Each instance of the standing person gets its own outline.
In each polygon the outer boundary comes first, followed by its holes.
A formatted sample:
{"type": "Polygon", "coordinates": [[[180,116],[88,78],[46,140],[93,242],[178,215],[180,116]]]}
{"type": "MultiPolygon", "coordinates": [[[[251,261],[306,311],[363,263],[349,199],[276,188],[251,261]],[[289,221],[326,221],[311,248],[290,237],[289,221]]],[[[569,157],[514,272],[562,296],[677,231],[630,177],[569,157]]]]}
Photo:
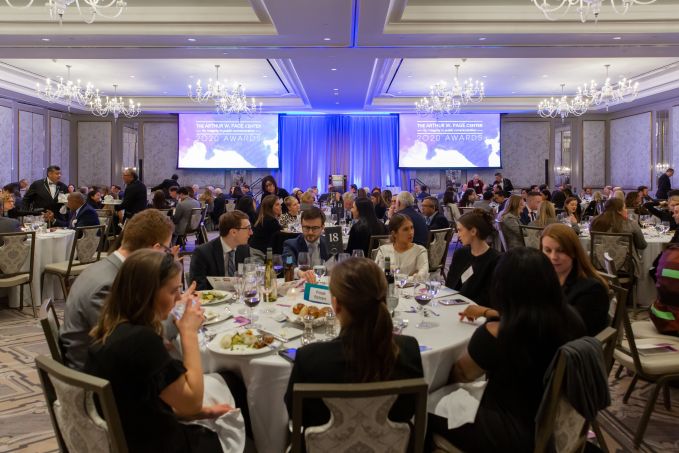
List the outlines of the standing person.
{"type": "Polygon", "coordinates": [[[500,191],[506,192],[510,192],[514,190],[512,182],[507,178],[503,177],[502,173],[498,172],[494,174],[495,179],[492,185],[493,188],[498,187],[500,191]]]}
{"type": "Polygon", "coordinates": [[[261,187],[262,193],[262,197],[269,195],[275,195],[278,199],[283,199],[290,195],[285,189],[278,187],[276,181],[274,177],[270,175],[263,177],[261,187]]]}
{"type": "Polygon", "coordinates": [[[674,168],[668,168],[665,173],[662,174],[658,179],[658,188],[656,194],[656,199],[667,199],[670,191],[672,190],[670,178],[674,175],[674,168]]]}
{"type": "Polygon", "coordinates": [[[370,242],[370,237],[376,235],[384,235],[386,231],[386,227],[376,216],[372,203],[365,199],[355,199],[352,209],[352,217],[358,221],[350,228],[349,237],[346,249],[346,253],[351,253],[355,250],[362,250],[365,257],[369,258],[368,253],[370,242]]]}
{"type": "Polygon", "coordinates": [[[48,210],[54,213],[60,212],[61,204],[58,200],[60,194],[64,194],[68,193],[68,189],[66,185],[60,181],[61,177],[61,170],[59,166],[51,165],[47,169],[47,173],[46,178],[34,181],[29,187],[23,199],[23,208],[25,211],[34,210],[48,210]]]}
{"type": "MultiPolygon", "coordinates": [[[[146,187],[139,179],[135,170],[131,168],[126,168],[123,173],[123,179],[126,185],[122,203],[115,206],[115,210],[119,213],[119,217],[121,221],[130,219],[137,213],[146,209],[147,203],[147,192],[146,187]]],[[[112,193],[114,186],[112,186],[112,193]]]]}
{"type": "Polygon", "coordinates": [[[217,187],[214,192],[215,195],[213,205],[213,210],[211,214],[213,225],[218,225],[220,216],[226,212],[226,204],[227,200],[221,188],[217,187]]]}
{"type": "Polygon", "coordinates": [[[178,182],[178,174],[173,174],[170,179],[164,179],[160,184],[156,186],[151,188],[151,191],[154,192],[158,190],[162,190],[166,196],[168,196],[170,187],[180,187],[180,184],[178,182]]]}
{"type": "Polygon", "coordinates": [[[467,182],[467,189],[473,189],[477,195],[481,195],[483,193],[483,189],[484,185],[483,181],[480,179],[478,174],[474,174],[472,179],[467,182]]]}

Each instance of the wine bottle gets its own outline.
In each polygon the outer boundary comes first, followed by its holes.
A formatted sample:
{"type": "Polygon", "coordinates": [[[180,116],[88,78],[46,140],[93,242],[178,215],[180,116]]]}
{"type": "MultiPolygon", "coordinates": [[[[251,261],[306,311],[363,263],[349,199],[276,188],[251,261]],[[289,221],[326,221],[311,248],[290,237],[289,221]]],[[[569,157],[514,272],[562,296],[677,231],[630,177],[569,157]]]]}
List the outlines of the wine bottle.
{"type": "Polygon", "coordinates": [[[394,288],[395,280],[394,275],[391,269],[391,263],[390,257],[384,257],[384,267],[385,265],[384,271],[388,286],[387,291],[387,297],[390,297],[394,295],[394,288]]]}
{"type": "Polygon", "coordinates": [[[277,295],[276,274],[274,270],[273,263],[273,253],[272,248],[267,248],[267,251],[265,265],[265,271],[264,280],[265,294],[267,294],[267,302],[273,302],[277,300],[277,295]]]}
{"type": "Polygon", "coordinates": [[[287,256],[286,259],[284,267],[284,278],[285,282],[288,282],[294,280],[294,267],[293,260],[292,256],[287,256]]]}

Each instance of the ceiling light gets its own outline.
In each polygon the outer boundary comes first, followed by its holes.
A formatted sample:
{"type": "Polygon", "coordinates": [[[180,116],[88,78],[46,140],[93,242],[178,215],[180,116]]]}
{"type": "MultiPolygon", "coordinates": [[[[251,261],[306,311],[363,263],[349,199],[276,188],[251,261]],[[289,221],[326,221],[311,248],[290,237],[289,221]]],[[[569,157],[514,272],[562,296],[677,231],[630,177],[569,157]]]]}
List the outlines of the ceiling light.
{"type": "Polygon", "coordinates": [[[50,38],[42,38],[40,39],[44,42],[50,42],[50,38]]]}
{"type": "Polygon", "coordinates": [[[331,38],[327,37],[323,38],[324,41],[331,41],[331,38]]]}
{"type": "Polygon", "coordinates": [[[537,112],[541,118],[552,118],[561,117],[563,119],[570,115],[580,116],[586,112],[590,106],[591,100],[583,95],[580,86],[576,95],[571,100],[564,93],[565,84],[561,84],[561,97],[557,98],[552,97],[549,99],[545,99],[539,103],[537,112]]]}
{"type": "Polygon", "coordinates": [[[544,78],[548,78],[549,77],[548,74],[544,74],[540,77],[544,78]]]}
{"type": "Polygon", "coordinates": [[[134,75],[130,75],[129,77],[133,79],[137,76],[134,75]]]}
{"type": "Polygon", "coordinates": [[[193,102],[204,103],[212,100],[220,113],[252,114],[261,112],[262,103],[257,104],[254,98],[248,99],[246,95],[244,86],[238,82],[234,83],[232,89],[227,88],[226,85],[219,81],[219,71],[220,65],[215,65],[216,73],[216,80],[209,79],[206,89],[203,88],[200,80],[198,80],[194,91],[192,85],[188,85],[189,97],[193,102]]]}
{"type": "Polygon", "coordinates": [[[604,84],[599,88],[596,82],[592,80],[589,85],[585,85],[582,93],[590,98],[592,103],[596,105],[604,104],[607,110],[612,105],[629,101],[638,95],[638,82],[632,84],[632,81],[625,78],[620,79],[616,85],[612,85],[610,81],[609,72],[610,65],[605,65],[606,71],[606,78],[604,84]]]}
{"type": "MultiPolygon", "coordinates": [[[[541,10],[546,18],[551,21],[558,20],[549,15],[558,11],[561,17],[565,16],[573,6],[578,6],[575,10],[579,15],[582,23],[584,23],[593,16],[595,22],[597,22],[603,5],[607,1],[603,0],[563,0],[557,1],[555,5],[551,5],[547,0],[532,0],[536,7],[541,10]]],[[[646,5],[654,3],[657,0],[610,0],[610,3],[615,13],[620,14],[626,14],[630,7],[635,4],[640,5],[646,5]],[[622,9],[621,11],[616,5],[620,1],[622,9]]]]}
{"type": "Polygon", "coordinates": [[[614,37],[611,39],[615,40],[619,40],[623,39],[619,36],[615,36],[617,37],[614,37]]]}
{"type": "Polygon", "coordinates": [[[63,101],[65,102],[69,110],[73,102],[82,106],[87,106],[92,99],[97,94],[92,84],[88,83],[83,90],[80,80],[73,82],[70,75],[71,65],[66,65],[67,71],[67,80],[60,77],[58,82],[54,82],[47,77],[44,89],[40,84],[36,84],[36,92],[44,99],[51,103],[63,101]]]}
{"type": "Polygon", "coordinates": [[[264,75],[261,77],[265,78],[268,78],[268,75],[264,75]]]}
{"type": "Polygon", "coordinates": [[[334,91],[338,91],[340,89],[337,88],[333,88],[334,91]]]}
{"type": "Polygon", "coordinates": [[[337,92],[335,92],[334,95],[337,96],[340,94],[337,92]]]}
{"type": "Polygon", "coordinates": [[[339,102],[335,102],[336,105],[341,104],[339,102]]]}
{"type": "MultiPolygon", "coordinates": [[[[68,7],[75,3],[76,8],[82,19],[87,23],[92,23],[97,16],[103,17],[109,19],[117,18],[123,11],[127,4],[124,0],[112,0],[108,1],[96,0],[47,0],[46,4],[51,18],[56,19],[61,23],[64,15],[68,7]],[[110,11],[114,13],[106,14],[105,11],[110,11]]],[[[12,8],[23,9],[28,8],[33,4],[34,0],[29,0],[28,3],[22,6],[16,6],[12,4],[12,0],[4,0],[12,8]]]]}
{"type": "Polygon", "coordinates": [[[445,81],[441,81],[430,87],[429,95],[420,99],[415,105],[418,114],[430,115],[453,114],[458,113],[461,106],[471,103],[478,103],[484,98],[485,90],[483,82],[475,81],[470,78],[461,82],[460,84],[459,75],[460,64],[455,65],[455,76],[452,82],[452,87],[448,89],[445,81]]]}
{"type": "Polygon", "coordinates": [[[106,96],[105,100],[99,96],[98,91],[96,96],[90,103],[90,109],[95,116],[105,117],[111,114],[116,121],[121,114],[128,118],[132,118],[138,116],[141,112],[139,103],[135,104],[133,99],[129,99],[126,104],[122,97],[117,97],[117,84],[113,84],[114,89],[114,93],[113,97],[106,96]]]}
{"type": "Polygon", "coordinates": [[[480,41],[484,41],[488,38],[484,37],[481,37],[477,39],[480,41]]]}
{"type": "Polygon", "coordinates": [[[331,71],[337,71],[337,68],[331,68],[331,71]]]}
{"type": "Polygon", "coordinates": [[[196,38],[188,38],[187,41],[192,42],[196,42],[196,38]]]}

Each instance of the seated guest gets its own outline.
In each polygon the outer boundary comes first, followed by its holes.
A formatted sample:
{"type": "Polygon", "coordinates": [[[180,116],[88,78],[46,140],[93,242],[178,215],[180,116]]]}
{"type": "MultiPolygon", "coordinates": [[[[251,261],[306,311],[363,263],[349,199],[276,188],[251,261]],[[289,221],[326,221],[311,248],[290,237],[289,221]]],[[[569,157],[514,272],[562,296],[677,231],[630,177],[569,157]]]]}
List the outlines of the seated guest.
{"type": "Polygon", "coordinates": [[[542,189],[540,192],[542,196],[543,201],[552,201],[552,197],[551,192],[547,189],[542,189]]]}
{"type": "Polygon", "coordinates": [[[201,207],[199,202],[195,199],[189,196],[189,187],[180,187],[178,190],[179,201],[176,206],[172,217],[175,227],[174,238],[176,243],[177,236],[184,236],[191,226],[192,210],[201,207]]]}
{"type": "Polygon", "coordinates": [[[457,221],[458,236],[463,246],[455,251],[446,279],[446,287],[459,291],[462,295],[471,299],[480,305],[489,306],[490,301],[489,292],[491,278],[499,256],[498,252],[489,246],[486,240],[493,232],[493,221],[491,216],[487,211],[476,209],[461,216],[457,221]]]}
{"type": "Polygon", "coordinates": [[[625,198],[625,207],[628,213],[628,218],[634,221],[639,221],[641,215],[648,215],[649,213],[642,205],[642,196],[640,192],[636,191],[629,191],[625,198]]]}
{"type": "Polygon", "coordinates": [[[282,213],[281,201],[276,195],[266,195],[262,200],[256,222],[254,223],[253,232],[249,242],[250,247],[259,251],[264,255],[268,247],[272,247],[275,233],[282,230],[279,220],[282,213]]]}
{"type": "Polygon", "coordinates": [[[45,212],[44,217],[46,221],[50,222],[59,227],[74,229],[80,227],[95,226],[100,224],[98,215],[95,210],[86,203],[86,197],[78,191],[68,194],[66,205],[68,209],[68,213],[64,217],[60,216],[56,216],[49,210],[45,212]]]}
{"type": "Polygon", "coordinates": [[[169,249],[174,226],[170,218],[155,210],[145,210],[126,223],[120,248],[88,267],[74,282],[68,295],[64,309],[64,319],[60,331],[60,342],[63,347],[65,362],[69,366],[81,371],[84,367],[90,342],[89,333],[96,324],[105,300],[109,293],[112,284],[125,259],[134,251],[146,248],[161,250],[169,249]]]}
{"type": "Polygon", "coordinates": [[[249,196],[243,196],[237,200],[235,208],[247,214],[249,218],[252,226],[256,222],[257,218],[257,208],[255,200],[249,196]]]}
{"type": "Polygon", "coordinates": [[[536,191],[531,191],[526,194],[525,206],[521,213],[520,220],[523,225],[527,225],[536,220],[538,216],[539,212],[540,205],[542,204],[542,197],[540,193],[536,191]]]}
{"type": "Polygon", "coordinates": [[[593,217],[600,214],[604,211],[604,204],[605,200],[603,194],[597,190],[593,195],[591,200],[585,209],[583,215],[593,217]]]}
{"type": "Polygon", "coordinates": [[[165,193],[161,190],[157,190],[153,192],[152,200],[147,207],[155,209],[169,209],[170,205],[166,199],[165,193]]]}
{"type": "MultiPolygon", "coordinates": [[[[496,208],[497,212],[501,212],[504,210],[508,200],[510,196],[510,193],[501,191],[497,190],[497,191],[493,192],[493,202],[496,208]]],[[[518,219],[518,213],[517,216],[518,219]]]]}
{"type": "Polygon", "coordinates": [[[262,181],[261,192],[262,190],[262,198],[268,195],[275,195],[278,199],[283,199],[290,195],[285,189],[278,187],[276,181],[273,176],[269,175],[263,178],[262,181]]]}
{"type": "Polygon", "coordinates": [[[467,182],[467,188],[473,190],[479,195],[483,193],[483,189],[484,185],[483,181],[480,179],[478,174],[474,174],[472,179],[467,182]]]}
{"type": "Polygon", "coordinates": [[[473,422],[449,431],[446,419],[430,414],[429,429],[444,436],[459,449],[469,453],[510,451],[523,452],[534,451],[535,420],[545,389],[544,375],[558,348],[564,344],[585,334],[585,329],[578,315],[564,300],[556,273],[546,257],[538,250],[522,247],[510,251],[498,261],[494,277],[484,282],[491,288],[493,302],[502,313],[502,323],[492,318],[475,330],[465,352],[453,365],[449,377],[449,383],[473,381],[486,374],[487,385],[473,422]],[[531,290],[526,292],[526,282],[531,282],[531,290]]]}
{"type": "Polygon", "coordinates": [[[102,200],[100,192],[96,190],[90,190],[87,195],[87,204],[95,210],[104,208],[103,207],[102,200]]]}
{"type": "Polygon", "coordinates": [[[578,199],[574,197],[568,197],[564,202],[564,211],[558,216],[562,223],[569,224],[576,234],[580,234],[580,230],[579,225],[580,217],[578,213],[579,206],[578,199]]]}
{"type": "Polygon", "coordinates": [[[368,198],[367,192],[365,188],[359,188],[356,194],[356,197],[359,198],[368,198]]]}
{"type": "MultiPolygon", "coordinates": [[[[320,263],[325,263],[330,257],[327,240],[323,235],[325,220],[325,215],[317,206],[302,212],[301,217],[301,224],[302,234],[296,238],[286,240],[283,245],[282,261],[286,263],[287,257],[291,257],[294,265],[298,264],[298,259],[299,253],[304,252],[308,253],[309,257],[309,264],[320,263]]],[[[296,273],[300,278],[304,278],[311,282],[315,282],[315,275],[313,270],[308,270],[301,273],[297,268],[296,273]]]]}
{"type": "Polygon", "coordinates": [[[250,186],[248,184],[244,183],[243,182],[240,186],[240,191],[242,192],[242,196],[253,196],[250,190],[250,186]]]}
{"type": "Polygon", "coordinates": [[[212,286],[207,279],[208,276],[234,276],[238,268],[238,264],[244,262],[245,258],[250,257],[250,249],[247,244],[252,232],[251,224],[247,215],[241,211],[235,210],[221,216],[219,220],[219,237],[197,247],[192,256],[190,266],[190,276],[196,283],[196,290],[210,290],[212,286]]]}
{"type": "MultiPolygon", "coordinates": [[[[410,217],[399,212],[393,215],[388,225],[390,234],[391,243],[382,245],[378,248],[375,260],[381,268],[384,268],[385,257],[389,257],[391,263],[392,269],[399,269],[401,273],[420,278],[428,277],[429,271],[428,255],[427,250],[424,246],[414,243],[414,227],[410,217]]],[[[408,191],[406,193],[412,197],[408,191]]]]}
{"type": "Polygon", "coordinates": [[[420,189],[418,193],[417,194],[417,199],[419,200],[423,200],[430,195],[428,191],[428,187],[425,185],[420,185],[419,187],[420,189]]]}
{"type": "Polygon", "coordinates": [[[425,247],[428,244],[429,230],[423,216],[415,210],[414,206],[415,200],[410,192],[403,191],[398,194],[396,199],[395,212],[407,216],[412,223],[414,228],[414,243],[425,247]]]}
{"type": "Polygon", "coordinates": [[[536,220],[528,224],[530,226],[544,227],[558,221],[556,215],[555,207],[550,201],[541,201],[536,220]]]}
{"type": "Polygon", "coordinates": [[[221,188],[217,187],[214,192],[215,196],[214,195],[213,208],[211,215],[213,225],[218,225],[219,219],[226,211],[226,204],[227,200],[221,188]]]}
{"type": "Polygon", "coordinates": [[[469,207],[473,206],[473,203],[478,200],[478,196],[475,190],[470,188],[465,191],[462,196],[458,204],[460,208],[461,207],[469,207]]]}
{"type": "Polygon", "coordinates": [[[179,199],[178,194],[177,192],[179,188],[174,186],[168,190],[168,197],[166,198],[171,207],[175,206],[179,199]]]}
{"type": "Polygon", "coordinates": [[[644,204],[648,202],[653,202],[653,198],[650,196],[649,192],[649,188],[643,185],[638,187],[637,191],[638,191],[641,197],[641,203],[644,204]]]}
{"type": "Polygon", "coordinates": [[[385,218],[388,207],[383,200],[381,192],[373,191],[371,195],[370,199],[374,207],[375,214],[377,219],[381,220],[385,218]]]}
{"type": "Polygon", "coordinates": [[[581,195],[582,200],[589,203],[592,199],[593,197],[593,192],[591,187],[584,187],[583,191],[581,195]]]}
{"type": "Polygon", "coordinates": [[[2,212],[0,216],[0,233],[8,233],[17,232],[21,231],[21,226],[18,220],[10,218],[5,216],[8,212],[14,209],[14,196],[6,192],[2,192],[0,195],[0,200],[2,203],[2,212]]]}
{"type": "Polygon", "coordinates": [[[67,187],[67,193],[71,193],[75,191],[75,186],[73,184],[69,184],[67,187]]]}
{"type": "Polygon", "coordinates": [[[313,192],[309,191],[302,193],[300,197],[300,210],[304,211],[305,210],[309,209],[314,206],[315,197],[313,192]]]}
{"type": "MultiPolygon", "coordinates": [[[[330,283],[333,309],[341,326],[340,335],[331,341],[314,343],[298,349],[285,396],[285,403],[290,417],[293,410],[293,388],[296,383],[364,383],[424,377],[417,339],[406,335],[394,335],[392,321],[386,304],[387,284],[383,271],[367,258],[351,258],[334,266],[330,283]]],[[[320,400],[305,400],[303,412],[303,427],[321,425],[329,421],[330,413],[325,404],[320,400]]],[[[407,423],[415,413],[414,401],[405,395],[397,398],[389,411],[388,418],[393,421],[407,423]]]]}
{"type": "Polygon", "coordinates": [[[623,200],[616,197],[612,197],[606,201],[604,213],[594,218],[591,223],[590,230],[593,232],[631,233],[636,250],[641,250],[647,248],[647,243],[641,230],[638,223],[628,219],[623,200]]]}
{"type": "Polygon", "coordinates": [[[444,214],[450,223],[454,223],[461,215],[460,211],[456,203],[457,199],[457,194],[454,187],[448,186],[444,194],[441,204],[444,214]]]}
{"type": "Polygon", "coordinates": [[[608,311],[609,307],[608,286],[607,282],[597,273],[574,230],[563,224],[555,224],[547,227],[542,234],[540,244],[541,249],[551,262],[556,272],[568,303],[579,313],[585,324],[588,336],[595,336],[609,325],[608,311]]]}
{"type": "Polygon", "coordinates": [[[198,200],[202,206],[207,206],[207,210],[206,215],[211,216],[212,212],[214,208],[214,196],[212,191],[208,186],[198,198],[198,200]]]}
{"type": "Polygon", "coordinates": [[[520,228],[520,222],[519,215],[525,204],[519,195],[511,195],[505,204],[505,208],[497,215],[498,226],[504,237],[505,244],[508,250],[518,247],[524,246],[523,235],[520,228]]]}
{"type": "Polygon", "coordinates": [[[679,190],[671,190],[669,194],[667,202],[668,210],[658,209],[659,202],[654,202],[646,203],[644,206],[649,212],[651,214],[658,218],[662,221],[668,221],[670,224],[670,230],[673,231],[677,230],[677,223],[674,219],[672,215],[673,210],[675,205],[679,205],[679,190]]]}
{"type": "Polygon", "coordinates": [[[489,212],[492,212],[491,202],[493,198],[493,192],[489,191],[485,191],[482,195],[482,199],[475,201],[472,205],[472,207],[485,210],[489,212]]]}
{"type": "Polygon", "coordinates": [[[354,200],[358,197],[352,192],[345,192],[342,196],[343,207],[343,211],[346,219],[350,219],[351,214],[351,210],[353,206],[354,200]]]}
{"type": "Polygon", "coordinates": [[[368,251],[370,243],[370,237],[376,235],[384,235],[386,232],[386,226],[376,217],[372,202],[365,199],[356,199],[352,208],[352,217],[357,220],[350,229],[346,252],[351,254],[355,250],[362,250],[365,257],[368,257],[368,251]]]}
{"type": "MultiPolygon", "coordinates": [[[[382,194],[382,199],[387,210],[388,210],[392,203],[393,194],[392,194],[391,190],[385,189],[387,190],[382,191],[381,196],[382,194]]],[[[386,218],[386,214],[385,212],[385,216],[386,218]]]]}
{"type": "Polygon", "coordinates": [[[172,255],[152,250],[138,250],[126,259],[114,281],[98,322],[91,334],[93,343],[88,352],[85,372],[110,381],[128,449],[132,451],[195,452],[223,452],[222,443],[234,449],[244,448],[245,434],[241,426],[226,434],[235,437],[222,439],[213,431],[201,425],[179,423],[180,421],[217,418],[233,410],[234,400],[223,380],[215,381],[223,387],[221,404],[203,406],[204,378],[201,363],[198,331],[205,319],[200,303],[191,297],[181,297],[181,266],[172,255]],[[167,319],[178,301],[184,305],[183,316],[175,322],[180,334],[183,362],[171,357],[163,341],[161,321],[167,319]]]}
{"type": "Polygon", "coordinates": [[[283,213],[279,219],[279,222],[284,230],[291,230],[295,225],[299,223],[300,204],[298,200],[293,196],[289,196],[284,199],[284,203],[287,208],[287,212],[283,213]]]}
{"type": "Polygon", "coordinates": [[[450,224],[444,215],[439,210],[438,198],[431,196],[424,198],[421,204],[421,211],[427,225],[430,230],[450,228],[450,224]]]}
{"type": "Polygon", "coordinates": [[[115,199],[121,199],[124,194],[121,187],[115,184],[110,187],[110,193],[114,198],[115,199]]]}

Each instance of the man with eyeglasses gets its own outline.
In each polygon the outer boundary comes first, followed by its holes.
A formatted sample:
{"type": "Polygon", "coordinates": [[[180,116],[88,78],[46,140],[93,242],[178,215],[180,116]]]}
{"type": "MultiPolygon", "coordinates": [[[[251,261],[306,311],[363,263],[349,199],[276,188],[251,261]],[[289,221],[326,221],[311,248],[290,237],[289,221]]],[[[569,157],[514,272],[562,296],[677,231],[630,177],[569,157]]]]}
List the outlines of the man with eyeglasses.
{"type": "Polygon", "coordinates": [[[208,290],[213,288],[206,277],[227,276],[234,276],[239,264],[244,262],[245,258],[250,257],[250,248],[247,243],[252,233],[252,229],[249,218],[245,213],[239,210],[235,210],[220,216],[219,221],[219,237],[197,247],[192,256],[190,268],[190,275],[195,282],[197,290],[208,290]]]}
{"type": "Polygon", "coordinates": [[[428,196],[421,202],[421,211],[429,230],[444,229],[450,227],[450,224],[444,215],[439,212],[439,206],[438,199],[432,196],[428,196]]]}
{"type": "MultiPolygon", "coordinates": [[[[67,298],[64,313],[64,321],[60,331],[60,340],[63,347],[66,364],[71,367],[80,370],[84,368],[91,339],[89,335],[90,330],[97,324],[101,310],[115,278],[125,259],[136,250],[149,248],[176,254],[176,249],[169,248],[174,226],[170,218],[157,210],[149,209],[140,213],[126,223],[121,247],[99,261],[90,265],[74,282],[67,298]]],[[[176,329],[172,322],[164,323],[166,337],[176,336],[176,329]]]]}
{"type": "MultiPolygon", "coordinates": [[[[327,240],[323,236],[325,220],[325,214],[318,207],[313,207],[302,212],[301,217],[301,222],[302,234],[294,239],[289,239],[284,242],[283,249],[283,261],[287,263],[287,257],[292,257],[293,264],[297,265],[299,253],[304,252],[309,253],[309,264],[313,266],[314,263],[325,263],[330,257],[327,240]]],[[[308,270],[301,273],[297,268],[295,274],[311,282],[315,282],[315,275],[313,270],[308,270]]]]}

